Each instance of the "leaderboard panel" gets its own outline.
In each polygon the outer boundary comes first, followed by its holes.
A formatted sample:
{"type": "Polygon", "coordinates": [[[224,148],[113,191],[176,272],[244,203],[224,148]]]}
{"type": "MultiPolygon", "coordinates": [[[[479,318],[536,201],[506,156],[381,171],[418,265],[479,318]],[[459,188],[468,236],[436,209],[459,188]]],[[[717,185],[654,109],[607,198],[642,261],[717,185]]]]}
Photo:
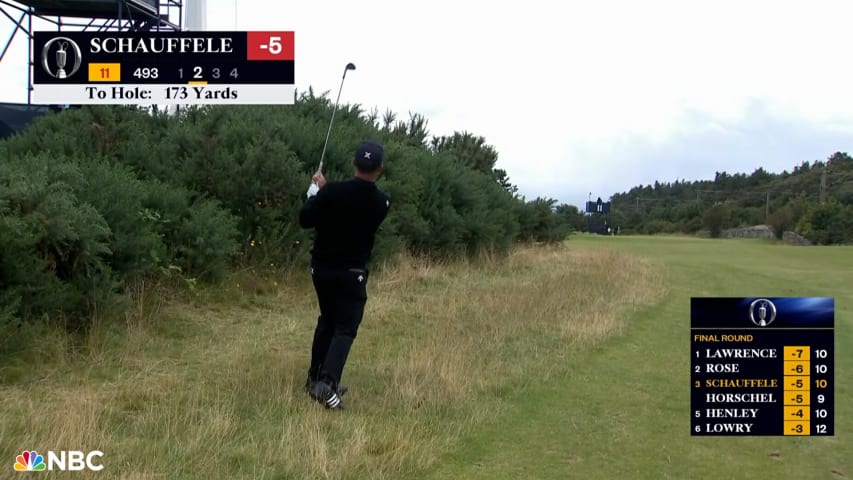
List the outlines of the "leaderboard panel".
{"type": "Polygon", "coordinates": [[[294,31],[216,32],[53,32],[34,33],[33,102],[44,104],[293,104],[295,88],[295,58],[294,31]]]}
{"type": "Polygon", "coordinates": [[[783,297],[778,298],[691,298],[691,436],[834,436],[834,300],[830,298],[783,297]]]}

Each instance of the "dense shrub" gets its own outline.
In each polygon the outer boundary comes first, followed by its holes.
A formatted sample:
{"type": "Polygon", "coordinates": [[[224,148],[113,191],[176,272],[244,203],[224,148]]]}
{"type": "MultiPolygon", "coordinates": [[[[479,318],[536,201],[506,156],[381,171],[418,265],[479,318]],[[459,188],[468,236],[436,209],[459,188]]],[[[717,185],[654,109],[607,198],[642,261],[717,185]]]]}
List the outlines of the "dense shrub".
{"type": "Polygon", "coordinates": [[[62,315],[76,326],[83,326],[99,304],[106,302],[131,277],[151,274],[173,265],[192,275],[213,277],[223,273],[237,247],[236,219],[212,200],[196,199],[187,190],[152,181],[142,182],[126,167],[103,160],[86,161],[29,154],[0,163],[0,285],[4,294],[0,299],[0,312],[7,323],[12,319],[62,315]]]}
{"type": "Polygon", "coordinates": [[[652,220],[654,221],[647,222],[644,227],[644,233],[652,235],[666,233],[674,233],[677,229],[676,225],[671,222],[664,220],[652,220]]]}
{"type": "Polygon", "coordinates": [[[814,243],[822,245],[841,244],[853,237],[853,205],[844,205],[834,199],[822,204],[815,205],[807,209],[797,226],[797,231],[814,243]]]}
{"type": "MultiPolygon", "coordinates": [[[[206,107],[185,109],[178,113],[152,113],[137,107],[84,107],[41,117],[23,132],[0,143],[0,326],[43,316],[72,315],[82,319],[134,278],[178,271],[186,277],[215,280],[236,265],[288,268],[306,264],[312,232],[299,228],[297,219],[311,175],[319,162],[332,105],[328,98],[306,93],[290,107],[206,107]]],[[[374,260],[383,261],[404,250],[438,258],[508,250],[514,241],[561,241],[582,215],[555,212],[553,199],[520,199],[504,171],[494,169],[498,153],[481,138],[465,132],[427,140],[426,119],[417,115],[402,123],[389,113],[380,122],[376,113],[365,113],[357,106],[344,106],[338,112],[325,156],[324,172],[330,182],[353,175],[352,152],[363,139],[374,138],[385,143],[386,169],[379,186],[391,196],[392,208],[377,237],[374,260]]]]}
{"type": "Polygon", "coordinates": [[[160,235],[146,219],[142,208],[147,195],[145,186],[133,173],[129,168],[102,160],[94,160],[85,162],[73,162],[85,180],[74,187],[75,196],[81,201],[93,206],[105,220],[110,229],[109,244],[110,254],[107,260],[114,272],[124,277],[147,274],[156,270],[166,256],[166,245],[160,235]]]}
{"type": "Polygon", "coordinates": [[[794,215],[793,208],[789,206],[785,206],[784,208],[778,209],[769,215],[767,222],[772,229],[775,237],[781,240],[785,231],[790,230],[793,226],[794,215]]]}
{"type": "Polygon", "coordinates": [[[210,280],[221,279],[239,251],[240,245],[239,240],[238,219],[226,209],[216,200],[206,198],[182,187],[170,185],[156,180],[149,180],[144,183],[144,195],[138,217],[142,223],[161,239],[164,249],[161,255],[156,258],[158,266],[162,268],[178,267],[184,275],[210,280]]]}
{"type": "Polygon", "coordinates": [[[703,225],[709,230],[711,238],[719,238],[727,220],[727,209],[722,205],[714,205],[705,211],[703,218],[703,225]]]}
{"type": "Polygon", "coordinates": [[[537,198],[531,201],[522,203],[517,206],[520,230],[519,237],[527,241],[552,243],[565,240],[571,228],[564,218],[555,214],[554,209],[556,200],[544,198],[537,198]]]}
{"type": "Polygon", "coordinates": [[[677,226],[677,230],[686,233],[695,233],[702,229],[702,222],[701,218],[697,217],[690,217],[680,222],[677,226]]]}
{"type": "Polygon", "coordinates": [[[68,162],[56,163],[43,156],[29,156],[19,160],[0,163],[0,272],[4,295],[4,309],[8,313],[12,309],[17,316],[31,317],[46,314],[66,313],[76,315],[92,310],[98,303],[108,297],[113,287],[113,278],[108,259],[111,254],[109,243],[111,233],[107,220],[90,204],[81,202],[74,190],[86,182],[78,167],[68,162]]]}

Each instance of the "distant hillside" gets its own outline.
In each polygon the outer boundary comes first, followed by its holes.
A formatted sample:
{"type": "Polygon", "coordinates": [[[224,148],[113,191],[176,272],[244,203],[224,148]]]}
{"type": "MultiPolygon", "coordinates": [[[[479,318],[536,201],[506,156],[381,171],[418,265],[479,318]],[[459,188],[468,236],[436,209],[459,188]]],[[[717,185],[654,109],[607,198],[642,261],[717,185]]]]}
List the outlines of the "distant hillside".
{"type": "Polygon", "coordinates": [[[770,173],[760,167],[751,174],[717,172],[713,181],[679,181],[634,187],[630,191],[616,194],[611,197],[612,211],[608,219],[609,224],[621,227],[620,231],[626,233],[694,233],[705,228],[717,236],[722,229],[763,224],[772,226],[779,237],[786,230],[794,230],[817,244],[853,243],[853,158],[846,153],[836,152],[825,161],[804,162],[790,172],[770,173]]]}

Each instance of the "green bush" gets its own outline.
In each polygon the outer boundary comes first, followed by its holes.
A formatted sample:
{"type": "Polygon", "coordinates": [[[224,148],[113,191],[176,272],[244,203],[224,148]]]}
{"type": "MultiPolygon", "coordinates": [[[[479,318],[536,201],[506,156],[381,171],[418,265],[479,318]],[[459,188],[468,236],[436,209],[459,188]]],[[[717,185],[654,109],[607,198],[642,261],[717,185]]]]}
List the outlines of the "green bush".
{"type": "MultiPolygon", "coordinates": [[[[26,131],[0,143],[0,154],[6,160],[0,167],[0,281],[4,294],[0,299],[0,321],[13,324],[17,319],[76,312],[84,316],[133,278],[178,270],[187,277],[216,280],[236,263],[279,269],[306,264],[312,232],[298,228],[297,215],[305,200],[305,191],[321,153],[333,102],[310,91],[288,107],[194,107],[175,114],[153,114],[136,107],[87,107],[39,117],[26,131]]],[[[507,250],[515,241],[562,241],[577,215],[558,215],[550,198],[527,202],[516,197],[506,172],[494,169],[498,153],[480,137],[465,133],[428,141],[425,118],[414,114],[408,122],[396,122],[388,115],[381,126],[376,115],[366,114],[357,105],[340,107],[325,157],[324,173],[331,182],[353,175],[352,152],[364,138],[379,138],[386,146],[386,172],[378,185],[390,195],[393,206],[377,237],[373,259],[380,261],[404,250],[439,257],[507,250]]]]}
{"type": "Polygon", "coordinates": [[[527,241],[553,243],[565,240],[571,229],[570,225],[554,212],[556,200],[544,198],[537,198],[531,201],[520,203],[517,208],[519,225],[519,238],[527,241]]]}
{"type": "Polygon", "coordinates": [[[644,229],[644,233],[652,235],[664,233],[674,233],[677,229],[676,225],[671,222],[665,220],[661,220],[652,220],[646,223],[644,229]]]}
{"type": "Polygon", "coordinates": [[[85,160],[26,154],[0,164],[0,285],[4,294],[0,297],[0,319],[5,325],[21,319],[64,316],[70,326],[83,327],[99,305],[109,301],[131,277],[155,274],[165,268],[178,267],[187,275],[205,278],[218,278],[224,273],[238,248],[236,218],[216,202],[184,189],[152,180],[140,181],[128,167],[101,160],[85,160]]]}
{"type": "Polygon", "coordinates": [[[219,202],[212,200],[201,200],[187,206],[187,214],[167,238],[172,249],[172,262],[183,269],[185,273],[195,277],[220,280],[226,272],[232,256],[238,251],[237,226],[237,219],[227,211],[221,208],[219,202]]]}
{"type": "MultiPolygon", "coordinates": [[[[15,335],[20,323],[20,319],[17,313],[19,300],[16,296],[16,292],[13,291],[4,284],[0,282],[0,353],[14,349],[16,343],[20,341],[15,335]]],[[[0,272],[0,278],[4,275],[0,272]]]]}
{"type": "MultiPolygon", "coordinates": [[[[176,115],[152,115],[131,107],[85,108],[42,119],[12,145],[15,152],[41,150],[61,154],[78,153],[81,158],[103,158],[129,166],[143,183],[153,179],[216,199],[237,218],[243,262],[287,266],[306,260],[311,234],[294,226],[307,184],[319,158],[332,105],[327,97],[316,97],[309,91],[290,107],[204,107],[187,109],[176,115]],[[60,116],[76,130],[72,133],[63,129],[60,116]]],[[[425,119],[414,115],[409,122],[387,122],[381,129],[376,118],[364,114],[357,105],[340,107],[326,153],[324,174],[332,181],[352,175],[352,151],[364,138],[378,138],[385,143],[387,172],[380,185],[393,197],[393,208],[377,239],[376,258],[388,257],[404,247],[418,253],[442,256],[508,248],[522,231],[518,208],[525,202],[513,196],[507,176],[493,169],[498,154],[481,138],[465,132],[433,141],[435,148],[427,147],[425,119]]],[[[525,234],[527,239],[559,238],[567,229],[552,210],[531,208],[531,224],[525,234]]],[[[143,271],[164,255],[163,248],[151,248],[145,257],[125,266],[143,271]]],[[[142,245],[153,240],[145,234],[136,240],[142,245]]],[[[148,214],[144,222],[157,224],[160,220],[148,214]]],[[[139,195],[127,193],[128,200],[138,204],[139,195]]],[[[127,221],[139,221],[136,211],[127,221]]]]}
{"type": "Polygon", "coordinates": [[[86,182],[75,186],[75,194],[80,200],[93,206],[105,219],[110,229],[109,246],[111,252],[109,263],[113,271],[122,278],[153,273],[161,266],[167,249],[162,237],[144,216],[143,207],[147,194],[146,187],[128,167],[111,163],[105,160],[75,161],[86,182]]]}
{"type": "Polygon", "coordinates": [[[711,238],[719,238],[722,232],[724,225],[727,220],[728,214],[726,207],[722,205],[714,205],[706,210],[703,216],[703,224],[709,231],[711,238]]]}
{"type": "Polygon", "coordinates": [[[689,217],[688,219],[684,220],[677,225],[677,229],[682,232],[689,233],[695,233],[702,229],[702,220],[698,217],[689,217]]]}
{"type": "Polygon", "coordinates": [[[216,280],[221,278],[239,250],[239,233],[237,227],[238,219],[218,202],[179,186],[172,185],[155,180],[144,181],[144,194],[138,217],[141,223],[147,225],[161,240],[165,248],[162,252],[157,252],[158,268],[165,269],[177,267],[185,276],[210,280],[216,280]]]}
{"type": "Polygon", "coordinates": [[[832,199],[822,204],[814,205],[806,211],[797,226],[797,231],[813,243],[821,245],[841,244],[846,243],[853,237],[853,206],[845,206],[836,200],[832,199]]]}
{"type": "Polygon", "coordinates": [[[768,216],[768,223],[772,229],[775,237],[778,239],[782,239],[784,232],[791,229],[793,227],[794,215],[793,208],[787,205],[786,206],[776,210],[768,216]]]}
{"type": "Polygon", "coordinates": [[[66,162],[58,162],[44,156],[29,156],[17,161],[13,159],[0,164],[0,270],[5,294],[3,309],[8,317],[11,305],[17,305],[14,313],[16,317],[35,317],[44,314],[63,314],[73,317],[69,324],[76,325],[86,323],[80,318],[108,298],[115,285],[108,259],[111,254],[109,243],[111,232],[105,218],[90,204],[81,202],[75,193],[75,186],[86,183],[77,165],[66,162]]]}

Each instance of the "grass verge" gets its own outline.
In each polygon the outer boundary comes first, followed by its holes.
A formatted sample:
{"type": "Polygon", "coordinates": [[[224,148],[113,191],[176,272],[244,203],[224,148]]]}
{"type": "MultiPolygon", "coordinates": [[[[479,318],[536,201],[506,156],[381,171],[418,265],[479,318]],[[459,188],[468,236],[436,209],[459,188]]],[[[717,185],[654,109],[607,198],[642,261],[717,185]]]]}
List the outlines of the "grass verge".
{"type": "MultiPolygon", "coordinates": [[[[630,312],[661,297],[664,280],[647,261],[614,250],[584,251],[563,247],[521,248],[500,262],[436,264],[409,259],[372,277],[365,319],[344,376],[351,387],[347,411],[335,415],[312,403],[302,391],[317,304],[305,274],[294,273],[279,279],[271,294],[250,294],[243,287],[201,292],[189,300],[161,302],[159,292],[138,292],[139,308],[120,325],[104,322],[76,349],[64,336],[39,337],[35,348],[42,353],[26,365],[5,360],[0,366],[0,458],[12,459],[23,450],[103,450],[104,478],[143,479],[152,478],[402,478],[437,467],[446,454],[458,450],[465,436],[498,421],[512,409],[516,392],[553,380],[576,351],[586,351],[626,328],[630,312]]],[[[73,476],[54,472],[46,477],[73,476]]]]}

